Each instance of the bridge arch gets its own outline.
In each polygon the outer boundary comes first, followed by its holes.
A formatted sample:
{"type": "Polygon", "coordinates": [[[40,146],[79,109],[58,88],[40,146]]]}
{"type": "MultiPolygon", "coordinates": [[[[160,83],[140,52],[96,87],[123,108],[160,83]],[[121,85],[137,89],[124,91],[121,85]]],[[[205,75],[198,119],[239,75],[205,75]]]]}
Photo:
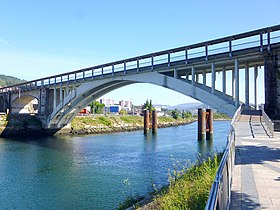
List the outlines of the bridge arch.
{"type": "Polygon", "coordinates": [[[11,113],[23,113],[34,114],[38,113],[38,107],[39,99],[33,95],[29,94],[31,95],[25,95],[19,96],[13,99],[11,103],[11,113]]]}
{"type": "Polygon", "coordinates": [[[62,103],[59,104],[50,116],[47,123],[47,127],[52,128],[60,128],[68,124],[78,113],[78,112],[92,101],[112,91],[125,86],[136,83],[148,83],[164,87],[178,92],[185,95],[193,98],[203,103],[228,115],[232,117],[236,110],[234,103],[234,101],[226,97],[221,96],[218,92],[216,94],[212,94],[210,90],[197,84],[198,85],[193,85],[189,83],[184,80],[179,80],[153,71],[145,73],[128,75],[116,76],[113,78],[105,78],[101,80],[95,80],[83,83],[76,89],[74,93],[69,94],[62,103]]]}

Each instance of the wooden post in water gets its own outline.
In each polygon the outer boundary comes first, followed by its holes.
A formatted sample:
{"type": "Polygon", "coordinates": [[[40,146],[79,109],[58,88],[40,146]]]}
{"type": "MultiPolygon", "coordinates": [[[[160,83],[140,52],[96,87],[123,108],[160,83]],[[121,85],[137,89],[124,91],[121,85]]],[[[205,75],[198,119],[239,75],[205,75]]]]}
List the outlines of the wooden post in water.
{"type": "Polygon", "coordinates": [[[206,109],[206,140],[213,140],[213,111],[210,109],[206,109]]]}
{"type": "Polygon", "coordinates": [[[149,110],[144,110],[144,134],[147,134],[149,130],[149,123],[150,125],[149,120],[149,110]]]}
{"type": "Polygon", "coordinates": [[[157,114],[156,110],[153,110],[152,113],[152,132],[153,134],[157,133],[157,127],[158,129],[157,120],[157,114]]]}
{"type": "Polygon", "coordinates": [[[198,140],[204,140],[205,136],[205,113],[203,109],[199,108],[198,111],[198,140]]]}

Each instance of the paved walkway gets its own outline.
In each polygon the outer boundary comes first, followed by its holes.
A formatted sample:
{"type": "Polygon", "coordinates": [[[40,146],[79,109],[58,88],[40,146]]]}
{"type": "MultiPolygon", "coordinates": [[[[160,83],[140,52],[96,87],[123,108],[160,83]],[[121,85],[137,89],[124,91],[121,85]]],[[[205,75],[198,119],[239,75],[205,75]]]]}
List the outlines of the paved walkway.
{"type": "Polygon", "coordinates": [[[243,209],[280,209],[280,133],[275,133],[275,138],[270,138],[267,134],[263,126],[260,122],[260,116],[241,115],[241,116],[237,123],[236,128],[236,164],[233,173],[232,196],[230,209],[234,210],[243,209]]]}

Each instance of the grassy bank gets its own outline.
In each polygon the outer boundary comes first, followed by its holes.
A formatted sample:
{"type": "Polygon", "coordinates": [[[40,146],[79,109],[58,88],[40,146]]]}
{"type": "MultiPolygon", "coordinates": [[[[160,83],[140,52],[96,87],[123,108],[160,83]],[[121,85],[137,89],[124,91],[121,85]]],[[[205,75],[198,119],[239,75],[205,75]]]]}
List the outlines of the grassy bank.
{"type": "MultiPolygon", "coordinates": [[[[82,134],[103,133],[123,131],[127,131],[143,129],[143,117],[139,116],[108,116],[99,115],[95,116],[79,116],[75,117],[71,123],[71,134],[82,134]]],[[[195,118],[190,118],[184,119],[180,118],[176,120],[171,117],[158,117],[158,126],[159,128],[163,127],[183,125],[195,121],[195,118]]]]}
{"type": "Polygon", "coordinates": [[[221,155],[214,155],[213,159],[209,158],[201,163],[198,162],[190,167],[179,170],[173,171],[169,176],[169,185],[159,190],[153,197],[151,202],[145,205],[140,206],[132,202],[134,201],[130,196],[129,200],[125,201],[124,205],[120,205],[118,209],[126,209],[130,203],[136,209],[188,209],[204,209],[208,198],[209,193],[219,165],[221,155]]]}

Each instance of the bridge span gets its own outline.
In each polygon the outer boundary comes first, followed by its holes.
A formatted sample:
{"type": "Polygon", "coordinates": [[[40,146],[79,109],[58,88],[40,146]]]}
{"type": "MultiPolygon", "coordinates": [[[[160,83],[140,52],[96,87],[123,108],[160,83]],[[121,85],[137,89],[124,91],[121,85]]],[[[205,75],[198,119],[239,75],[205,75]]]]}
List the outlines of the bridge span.
{"type": "Polygon", "coordinates": [[[0,88],[0,111],[14,113],[34,113],[38,115],[44,128],[61,128],[68,124],[77,114],[83,108],[90,102],[115,89],[135,83],[150,83],[174,90],[198,100],[211,107],[232,117],[240,104],[239,93],[245,93],[245,104],[249,109],[249,68],[254,68],[254,95],[255,99],[254,108],[257,108],[257,80],[259,68],[263,66],[265,73],[265,110],[271,118],[276,119],[280,117],[280,95],[276,94],[280,91],[279,69],[280,35],[280,25],[274,26],[195,44],[153,53],[96,66],[91,67],[30,81],[12,86],[0,88]],[[245,69],[245,90],[240,90],[240,82],[239,75],[240,69],[245,69]],[[218,89],[217,74],[222,73],[222,90],[218,89]],[[231,93],[227,93],[227,86],[231,86],[231,93]],[[230,73],[231,77],[226,76],[230,73]]]}

